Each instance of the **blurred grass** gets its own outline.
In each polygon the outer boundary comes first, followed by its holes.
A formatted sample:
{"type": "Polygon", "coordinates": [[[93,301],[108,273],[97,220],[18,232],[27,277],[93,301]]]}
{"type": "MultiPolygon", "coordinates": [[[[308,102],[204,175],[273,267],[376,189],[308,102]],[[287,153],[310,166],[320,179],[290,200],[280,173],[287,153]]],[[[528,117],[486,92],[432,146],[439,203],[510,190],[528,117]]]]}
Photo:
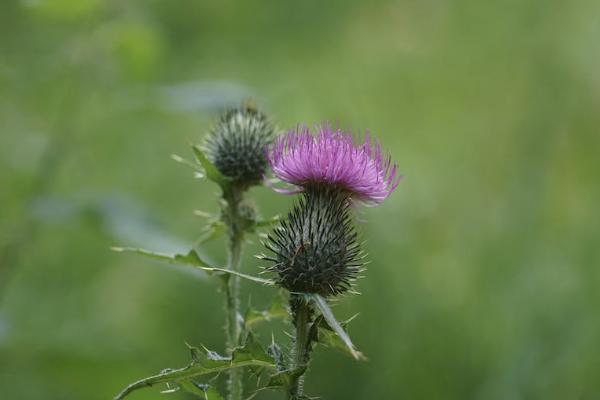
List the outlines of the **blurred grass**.
{"type": "MultiPolygon", "coordinates": [[[[189,171],[168,159],[170,153],[189,155],[188,144],[200,139],[217,110],[250,95],[274,115],[282,128],[332,121],[358,132],[373,131],[398,161],[406,179],[386,205],[365,211],[363,231],[373,262],[360,288],[364,295],[345,299],[335,308],[340,316],[362,313],[350,329],[354,339],[371,361],[360,365],[334,352],[319,351],[309,374],[308,391],[328,399],[595,399],[600,393],[599,241],[600,101],[600,3],[591,1],[452,1],[212,2],[5,0],[0,7],[0,386],[3,399],[107,399],[133,379],[187,362],[184,342],[202,343],[222,351],[220,301],[211,282],[142,260],[108,252],[110,244],[133,244],[144,231],[155,246],[186,246],[197,236],[202,223],[190,213],[194,209],[216,210],[212,185],[193,180],[189,171]]],[[[285,210],[289,201],[260,188],[253,192],[266,216],[285,210]]],[[[256,243],[246,251],[246,272],[255,270],[256,243]]],[[[221,243],[207,245],[206,254],[222,262],[221,243]]],[[[268,290],[253,295],[253,302],[265,304],[270,295],[268,290]]],[[[160,399],[158,392],[148,390],[134,398],[160,399]]]]}

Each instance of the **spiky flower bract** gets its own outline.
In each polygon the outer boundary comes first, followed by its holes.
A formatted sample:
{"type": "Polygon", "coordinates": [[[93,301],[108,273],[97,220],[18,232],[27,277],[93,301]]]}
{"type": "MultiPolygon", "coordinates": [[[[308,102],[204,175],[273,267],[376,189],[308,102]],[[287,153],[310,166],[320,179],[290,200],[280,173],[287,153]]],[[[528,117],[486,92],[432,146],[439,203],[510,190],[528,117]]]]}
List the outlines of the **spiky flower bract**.
{"type": "Polygon", "coordinates": [[[206,138],[203,147],[209,159],[223,175],[230,178],[232,182],[238,186],[247,187],[257,184],[261,182],[268,166],[264,150],[272,141],[274,134],[274,127],[265,114],[257,110],[252,104],[245,104],[244,106],[226,111],[215,124],[206,138]]]}
{"type": "Polygon", "coordinates": [[[339,130],[334,130],[326,125],[318,128],[314,136],[307,127],[292,131],[276,139],[273,145],[269,148],[267,156],[274,175],[282,181],[296,186],[303,190],[309,185],[319,183],[337,187],[349,193],[350,198],[372,205],[379,205],[395,190],[401,178],[397,173],[397,165],[392,163],[390,157],[384,157],[379,142],[372,143],[368,134],[363,144],[357,144],[351,134],[339,130]]]}
{"type": "Polygon", "coordinates": [[[363,265],[363,257],[353,224],[348,193],[337,188],[321,184],[311,184],[306,186],[302,196],[279,226],[268,237],[266,246],[275,255],[261,257],[274,263],[265,269],[277,273],[277,282],[291,292],[315,293],[325,296],[336,295],[344,292],[351,288],[353,282],[363,265]]]}

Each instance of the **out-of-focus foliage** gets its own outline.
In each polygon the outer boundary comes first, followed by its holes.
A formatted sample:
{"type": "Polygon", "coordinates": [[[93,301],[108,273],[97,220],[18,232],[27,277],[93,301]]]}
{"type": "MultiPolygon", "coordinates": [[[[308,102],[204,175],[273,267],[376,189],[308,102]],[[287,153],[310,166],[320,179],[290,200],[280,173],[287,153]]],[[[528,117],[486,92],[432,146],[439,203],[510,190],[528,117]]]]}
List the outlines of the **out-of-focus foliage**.
{"type": "MultiPolygon", "coordinates": [[[[600,256],[599,179],[600,171],[600,3],[591,0],[425,1],[229,2],[225,1],[3,0],[0,9],[0,397],[15,399],[108,399],[133,380],[188,362],[184,341],[222,351],[222,306],[213,281],[197,274],[109,251],[110,245],[142,246],[160,251],[179,252],[189,248],[203,228],[193,209],[216,212],[215,186],[193,178],[193,172],[168,158],[172,152],[186,157],[190,142],[199,143],[216,111],[252,96],[285,128],[328,120],[361,133],[368,128],[397,159],[406,178],[385,206],[363,212],[363,230],[372,263],[358,289],[364,294],[343,299],[333,310],[342,320],[360,311],[349,328],[353,341],[370,360],[361,364],[338,352],[319,349],[307,380],[307,391],[331,399],[594,399],[600,395],[600,256]]],[[[290,201],[263,188],[251,191],[265,217],[284,212],[290,201]]],[[[222,238],[204,244],[202,257],[223,265],[222,238]]],[[[243,272],[256,275],[259,262],[251,257],[261,249],[255,237],[245,253],[243,272]]],[[[252,293],[252,305],[263,310],[273,293],[263,287],[252,293]]],[[[281,329],[268,324],[258,329],[263,343],[281,329]]],[[[134,399],[162,398],[156,390],[135,392],[134,399]]],[[[280,398],[262,391],[259,398],[280,398]]]]}

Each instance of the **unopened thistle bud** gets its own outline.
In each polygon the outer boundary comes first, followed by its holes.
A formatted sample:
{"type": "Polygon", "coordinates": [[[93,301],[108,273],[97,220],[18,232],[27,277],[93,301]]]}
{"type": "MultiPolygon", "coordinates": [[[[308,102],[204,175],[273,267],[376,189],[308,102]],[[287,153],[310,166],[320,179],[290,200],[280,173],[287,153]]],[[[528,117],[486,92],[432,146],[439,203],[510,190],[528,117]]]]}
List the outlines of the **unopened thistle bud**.
{"type": "Polygon", "coordinates": [[[266,269],[277,274],[278,283],[291,292],[316,293],[325,296],[336,295],[344,292],[351,288],[353,282],[363,266],[363,257],[354,227],[347,194],[337,188],[319,184],[307,186],[301,198],[288,215],[268,237],[266,246],[275,255],[261,257],[274,263],[266,269]]]}
{"type": "Polygon", "coordinates": [[[233,184],[246,188],[261,182],[265,173],[268,164],[265,154],[265,149],[273,139],[274,127],[265,115],[250,104],[246,104],[241,107],[229,110],[224,113],[213,127],[205,140],[203,147],[209,159],[223,175],[231,179],[233,184]]]}

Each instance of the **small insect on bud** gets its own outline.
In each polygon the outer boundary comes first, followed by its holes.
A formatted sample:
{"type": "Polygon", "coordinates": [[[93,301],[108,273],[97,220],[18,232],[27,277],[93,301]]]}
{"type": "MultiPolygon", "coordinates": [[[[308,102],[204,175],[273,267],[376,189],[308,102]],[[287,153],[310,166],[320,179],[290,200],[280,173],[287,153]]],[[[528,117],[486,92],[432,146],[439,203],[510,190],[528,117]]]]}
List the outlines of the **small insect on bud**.
{"type": "Polygon", "coordinates": [[[348,192],[329,185],[315,184],[306,186],[301,198],[282,222],[269,236],[265,246],[274,253],[274,256],[261,256],[266,260],[273,261],[273,265],[266,267],[268,271],[276,272],[278,276],[277,280],[279,284],[291,292],[316,293],[325,296],[341,294],[351,288],[353,282],[362,269],[364,258],[357,240],[357,234],[353,226],[348,192]]]}
{"type": "Polygon", "coordinates": [[[203,147],[209,159],[223,175],[231,179],[232,183],[243,188],[259,184],[262,180],[268,165],[264,150],[272,142],[274,135],[274,127],[268,119],[265,114],[256,109],[254,105],[247,103],[241,107],[229,110],[224,113],[213,127],[204,142],[203,147]]]}

